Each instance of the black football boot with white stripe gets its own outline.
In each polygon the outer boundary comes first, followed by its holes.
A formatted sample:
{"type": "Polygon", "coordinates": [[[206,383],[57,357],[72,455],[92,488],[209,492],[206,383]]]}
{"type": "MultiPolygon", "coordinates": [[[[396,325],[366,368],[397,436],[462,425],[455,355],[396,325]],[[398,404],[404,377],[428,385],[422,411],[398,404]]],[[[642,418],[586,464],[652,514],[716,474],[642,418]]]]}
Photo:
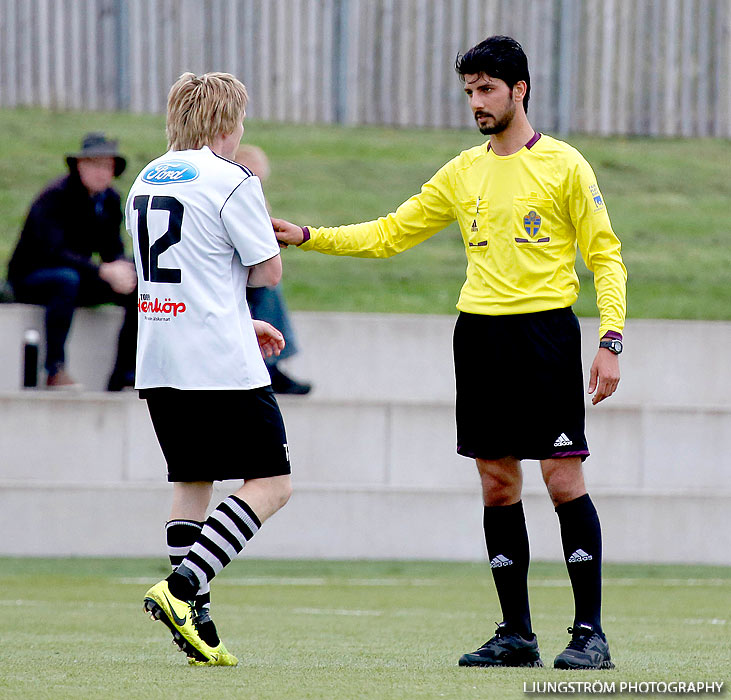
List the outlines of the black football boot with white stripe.
{"type": "Polygon", "coordinates": [[[611,669],[615,667],[611,659],[609,647],[605,635],[596,631],[593,626],[587,623],[578,623],[566,630],[572,634],[572,638],[565,650],[557,656],[554,662],[554,668],[572,670],[597,670],[611,669]]]}
{"type": "Polygon", "coordinates": [[[531,639],[526,639],[516,633],[510,632],[505,622],[500,622],[497,627],[495,636],[474,652],[463,654],[459,660],[459,666],[506,667],[543,667],[536,637],[533,634],[531,639]]]}

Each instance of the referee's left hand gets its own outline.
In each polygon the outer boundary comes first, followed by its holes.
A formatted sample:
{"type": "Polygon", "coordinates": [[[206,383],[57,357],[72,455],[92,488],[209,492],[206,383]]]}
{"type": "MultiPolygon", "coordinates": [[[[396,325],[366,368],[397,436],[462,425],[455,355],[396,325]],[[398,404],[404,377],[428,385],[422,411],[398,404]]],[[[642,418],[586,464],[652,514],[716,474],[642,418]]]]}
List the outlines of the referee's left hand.
{"type": "Polygon", "coordinates": [[[285,248],[289,245],[293,245],[298,246],[302,244],[304,240],[304,230],[299,226],[285,220],[271,217],[271,222],[280,246],[285,248]]]}
{"type": "Polygon", "coordinates": [[[595,405],[606,398],[612,395],[616,390],[620,379],[619,360],[618,355],[605,348],[600,348],[595,358],[590,371],[590,379],[588,389],[588,394],[595,394],[592,398],[592,404],[595,405]]]}

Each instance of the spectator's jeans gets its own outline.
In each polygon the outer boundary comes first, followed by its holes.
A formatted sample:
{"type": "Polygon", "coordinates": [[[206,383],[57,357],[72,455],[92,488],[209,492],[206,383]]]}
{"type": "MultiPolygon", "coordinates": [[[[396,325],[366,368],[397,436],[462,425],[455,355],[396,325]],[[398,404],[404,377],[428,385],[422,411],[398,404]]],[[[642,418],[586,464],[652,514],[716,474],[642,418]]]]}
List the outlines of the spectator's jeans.
{"type": "Polygon", "coordinates": [[[294,355],[298,349],[280,284],[273,287],[248,287],[246,293],[252,319],[266,321],[275,327],[283,334],[286,344],[284,349],[279,356],[273,356],[265,360],[268,366],[273,366],[278,362],[294,355]]]}
{"type": "Polygon", "coordinates": [[[35,271],[13,285],[17,302],[37,304],[45,306],[46,353],[45,368],[50,376],[54,374],[65,365],[65,345],[75,309],[80,306],[91,306],[110,302],[125,308],[125,318],[119,335],[117,357],[113,374],[119,376],[134,376],[135,366],[137,326],[137,291],[127,295],[116,294],[109,285],[92,272],[80,272],[72,268],[49,268],[35,271]]]}

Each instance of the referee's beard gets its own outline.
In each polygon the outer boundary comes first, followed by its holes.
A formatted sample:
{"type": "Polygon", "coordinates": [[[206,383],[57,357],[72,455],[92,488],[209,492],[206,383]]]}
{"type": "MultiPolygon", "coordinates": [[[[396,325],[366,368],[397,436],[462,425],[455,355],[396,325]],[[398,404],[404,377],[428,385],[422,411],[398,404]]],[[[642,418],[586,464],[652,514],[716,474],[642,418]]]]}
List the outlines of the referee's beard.
{"type": "MultiPolygon", "coordinates": [[[[515,104],[510,98],[506,108],[498,118],[494,115],[480,110],[474,113],[475,120],[478,124],[478,127],[481,134],[486,135],[497,134],[502,132],[510,126],[514,118],[516,109],[515,104]],[[494,121],[492,125],[480,125],[478,120],[482,117],[492,117],[494,121]]],[[[512,98],[512,90],[511,95],[512,98]]]]}

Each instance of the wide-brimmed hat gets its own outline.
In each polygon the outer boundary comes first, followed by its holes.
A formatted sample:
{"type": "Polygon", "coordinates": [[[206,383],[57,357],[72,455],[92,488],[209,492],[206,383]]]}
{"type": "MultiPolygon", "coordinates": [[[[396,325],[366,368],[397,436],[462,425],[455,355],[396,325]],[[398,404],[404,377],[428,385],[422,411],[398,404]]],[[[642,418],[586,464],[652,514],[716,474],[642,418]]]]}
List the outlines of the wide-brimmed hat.
{"type": "Polygon", "coordinates": [[[67,154],[66,161],[69,167],[75,170],[78,159],[85,158],[113,157],[115,162],[114,173],[116,178],[123,173],[126,167],[126,159],[118,153],[118,144],[117,140],[107,139],[104,133],[100,132],[93,132],[85,135],[81,144],[81,150],[77,153],[67,154]]]}

